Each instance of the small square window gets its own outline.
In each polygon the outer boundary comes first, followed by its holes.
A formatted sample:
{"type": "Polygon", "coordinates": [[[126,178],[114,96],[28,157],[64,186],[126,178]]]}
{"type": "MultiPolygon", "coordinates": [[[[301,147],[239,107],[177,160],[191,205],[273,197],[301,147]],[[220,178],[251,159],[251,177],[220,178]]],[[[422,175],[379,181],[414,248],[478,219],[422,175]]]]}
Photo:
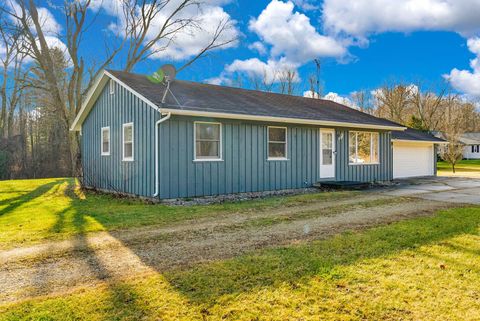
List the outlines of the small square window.
{"type": "Polygon", "coordinates": [[[108,127],[102,127],[101,130],[101,155],[104,156],[109,156],[110,154],[110,128],[108,127]]]}
{"type": "Polygon", "coordinates": [[[133,123],[125,123],[127,124],[123,124],[123,136],[122,134],[123,140],[123,161],[133,161],[134,159],[134,128],[133,123]]]}
{"type": "Polygon", "coordinates": [[[198,122],[194,122],[195,148],[195,160],[205,161],[212,160],[221,160],[221,136],[221,123],[198,122]]]}
{"type": "Polygon", "coordinates": [[[287,160],[287,127],[278,127],[268,126],[268,160],[287,160]]]}

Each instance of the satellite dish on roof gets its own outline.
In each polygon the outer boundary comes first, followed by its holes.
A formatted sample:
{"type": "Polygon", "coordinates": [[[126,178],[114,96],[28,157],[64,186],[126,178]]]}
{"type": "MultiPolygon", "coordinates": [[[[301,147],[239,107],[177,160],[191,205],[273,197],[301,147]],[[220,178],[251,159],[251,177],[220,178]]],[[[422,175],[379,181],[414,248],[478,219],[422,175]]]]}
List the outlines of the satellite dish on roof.
{"type": "Polygon", "coordinates": [[[177,72],[175,67],[174,66],[170,64],[165,64],[167,65],[163,65],[160,69],[163,73],[164,74],[164,78],[167,82],[170,81],[174,80],[177,72]]]}
{"type": "Polygon", "coordinates": [[[164,71],[160,68],[150,76],[147,76],[148,79],[153,83],[157,84],[161,83],[165,80],[165,76],[164,71]]]}

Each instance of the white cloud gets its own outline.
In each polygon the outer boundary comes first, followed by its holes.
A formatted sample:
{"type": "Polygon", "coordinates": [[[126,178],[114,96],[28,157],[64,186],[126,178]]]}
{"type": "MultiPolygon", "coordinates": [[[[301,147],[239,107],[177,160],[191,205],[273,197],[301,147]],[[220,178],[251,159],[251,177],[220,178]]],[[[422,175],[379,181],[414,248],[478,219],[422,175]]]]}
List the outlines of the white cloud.
{"type": "MultiPolygon", "coordinates": [[[[61,25],[56,21],[55,17],[49,9],[44,7],[37,7],[38,18],[39,22],[42,27],[42,30],[45,35],[50,36],[58,35],[62,29],[61,25]]],[[[17,2],[13,0],[3,1],[7,9],[13,13],[18,16],[22,16],[22,11],[20,6],[17,2]]],[[[33,33],[36,33],[34,24],[31,21],[29,26],[33,33]]],[[[14,22],[18,22],[14,16],[9,15],[9,19],[14,22]]]]}
{"type": "Polygon", "coordinates": [[[45,35],[52,36],[57,35],[61,32],[62,28],[61,26],[56,20],[54,16],[51,12],[51,11],[46,8],[37,8],[38,13],[39,17],[39,21],[42,27],[42,30],[45,35]]]}
{"type": "Polygon", "coordinates": [[[320,7],[319,5],[312,3],[316,1],[312,0],[314,1],[304,0],[293,0],[296,6],[300,7],[302,10],[306,11],[310,11],[319,9],[320,7]]]}
{"type": "Polygon", "coordinates": [[[250,19],[249,30],[257,34],[261,41],[256,41],[248,47],[262,54],[267,54],[267,44],[269,57],[266,61],[262,61],[257,58],[252,58],[244,60],[237,60],[226,66],[225,70],[218,79],[228,79],[228,74],[237,73],[242,73],[249,76],[262,77],[266,76],[267,81],[279,81],[277,74],[285,70],[295,70],[315,58],[328,57],[341,58],[347,54],[346,43],[342,43],[330,37],[320,34],[311,23],[306,15],[294,10],[295,6],[292,1],[284,2],[277,0],[272,0],[257,18],[250,19]]]}
{"type": "MultiPolygon", "coordinates": [[[[236,21],[232,20],[229,14],[224,11],[220,6],[205,6],[201,12],[197,12],[196,15],[200,28],[190,27],[176,34],[171,44],[164,50],[158,52],[150,57],[161,59],[184,60],[197,54],[210,43],[218,25],[223,22],[230,21],[230,27],[226,28],[219,39],[216,40],[216,43],[222,43],[239,37],[239,30],[235,27],[236,21]]],[[[162,26],[166,18],[159,16],[153,25],[151,30],[153,31],[162,26]]],[[[224,49],[234,47],[238,44],[236,41],[227,44],[218,49],[224,49]]],[[[155,47],[160,48],[166,45],[167,40],[159,42],[155,47]]]]}
{"type": "Polygon", "coordinates": [[[313,92],[310,90],[306,91],[304,91],[303,96],[303,97],[310,98],[316,98],[316,99],[320,98],[320,96],[317,92],[313,92]]]}
{"type": "Polygon", "coordinates": [[[257,58],[252,58],[245,60],[236,60],[231,64],[226,66],[225,71],[230,74],[238,72],[247,74],[250,77],[258,77],[262,78],[265,77],[266,82],[273,82],[278,81],[278,77],[277,73],[286,70],[295,70],[298,68],[298,64],[293,64],[283,59],[278,60],[270,59],[265,63],[257,58]]]}
{"type": "Polygon", "coordinates": [[[342,96],[337,93],[333,92],[330,92],[324,96],[323,99],[329,100],[355,109],[358,109],[358,107],[350,98],[342,96]]]}
{"type": "Polygon", "coordinates": [[[467,36],[480,32],[480,19],[477,18],[480,11],[480,0],[410,0],[402,1],[380,0],[325,0],[322,9],[322,17],[325,29],[333,34],[344,34],[361,38],[372,34],[392,31],[401,32],[410,32],[420,30],[445,31],[453,31],[467,36]]]}
{"type": "MultiPolygon", "coordinates": [[[[174,19],[194,19],[195,23],[183,28],[179,32],[174,32],[174,36],[170,39],[162,39],[151,48],[155,52],[149,57],[152,59],[168,59],[177,61],[186,59],[195,56],[202,49],[210,43],[218,25],[224,21],[227,26],[219,39],[216,40],[216,44],[240,37],[240,32],[236,26],[236,22],[230,16],[221,6],[229,1],[215,0],[202,2],[201,6],[191,5],[186,7],[176,14],[174,19]]],[[[125,26],[125,19],[122,8],[122,2],[119,0],[94,0],[92,10],[98,10],[103,9],[108,14],[116,18],[116,20],[110,24],[109,29],[116,34],[122,34],[125,26]]],[[[152,22],[145,40],[146,42],[150,41],[156,37],[158,32],[163,26],[165,22],[174,11],[181,4],[182,0],[171,0],[155,17],[152,22]]],[[[238,42],[234,41],[217,49],[224,49],[236,46],[238,42]]],[[[166,33],[172,32],[179,25],[174,25],[167,28],[166,33]]],[[[137,13],[139,20],[141,16],[140,8],[137,8],[137,13]]]]}
{"type": "Polygon", "coordinates": [[[292,62],[303,63],[314,58],[323,57],[340,57],[346,54],[346,49],[344,45],[333,38],[319,34],[306,15],[294,11],[294,5],[291,1],[285,2],[277,0],[272,0],[256,19],[252,19],[249,24],[249,29],[257,34],[262,41],[272,46],[270,54],[273,57],[283,57],[292,62]]]}
{"type": "MultiPolygon", "coordinates": [[[[337,93],[333,92],[329,92],[329,93],[322,97],[320,98],[327,100],[333,101],[337,103],[341,104],[354,109],[359,109],[357,105],[350,98],[343,96],[342,96],[337,93]]],[[[303,96],[304,97],[310,98],[314,98],[318,99],[320,95],[316,92],[313,93],[311,90],[307,90],[309,91],[304,91],[303,96]]]]}
{"type": "Polygon", "coordinates": [[[467,44],[468,47],[471,52],[477,56],[474,59],[470,60],[470,64],[471,70],[461,70],[454,68],[449,74],[443,75],[451,84],[455,89],[460,91],[464,93],[469,96],[480,98],[480,38],[476,37],[468,39],[467,44]]]}
{"type": "Polygon", "coordinates": [[[256,41],[248,46],[249,49],[257,51],[260,55],[264,55],[267,53],[267,49],[263,43],[259,41],[256,41]]]}

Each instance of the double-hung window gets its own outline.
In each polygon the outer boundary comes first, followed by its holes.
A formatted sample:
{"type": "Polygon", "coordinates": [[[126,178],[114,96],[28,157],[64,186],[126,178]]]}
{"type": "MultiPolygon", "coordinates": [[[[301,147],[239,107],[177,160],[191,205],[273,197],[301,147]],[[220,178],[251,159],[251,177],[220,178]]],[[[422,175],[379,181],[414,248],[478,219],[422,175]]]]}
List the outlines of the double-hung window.
{"type": "Polygon", "coordinates": [[[101,130],[101,155],[104,156],[109,156],[110,154],[110,127],[102,127],[101,130]]]}
{"type": "Polygon", "coordinates": [[[379,163],[379,134],[374,132],[350,131],[349,134],[349,164],[375,164],[379,163]]]}
{"type": "Polygon", "coordinates": [[[206,122],[194,122],[195,153],[195,160],[200,161],[217,161],[222,159],[222,142],[221,144],[222,136],[222,127],[220,123],[206,122]]]}
{"type": "Polygon", "coordinates": [[[124,123],[123,126],[122,140],[123,142],[123,161],[133,161],[134,159],[134,127],[133,123],[124,123]]]}
{"type": "Polygon", "coordinates": [[[268,160],[287,160],[287,127],[280,127],[268,126],[268,160]]]}

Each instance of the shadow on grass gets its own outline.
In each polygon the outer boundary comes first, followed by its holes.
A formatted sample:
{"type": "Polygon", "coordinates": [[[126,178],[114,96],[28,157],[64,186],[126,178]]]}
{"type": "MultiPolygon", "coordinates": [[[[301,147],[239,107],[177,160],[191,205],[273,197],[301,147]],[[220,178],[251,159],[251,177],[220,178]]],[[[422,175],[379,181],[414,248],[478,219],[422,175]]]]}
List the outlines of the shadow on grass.
{"type": "MultiPolygon", "coordinates": [[[[112,235],[120,241],[146,265],[154,269],[166,278],[175,292],[189,300],[192,305],[199,304],[212,305],[224,295],[237,295],[286,284],[295,287],[299,284],[307,284],[314,276],[326,279],[339,279],[343,277],[340,267],[351,265],[363,260],[393,255],[407,249],[416,249],[422,246],[444,241],[461,234],[477,234],[480,223],[480,208],[466,208],[446,211],[433,217],[425,217],[396,223],[359,232],[349,232],[321,241],[316,241],[294,246],[262,250],[234,258],[177,270],[163,271],[161,267],[165,260],[165,255],[159,247],[151,246],[145,251],[147,244],[140,242],[129,244],[120,231],[112,235]]],[[[60,231],[68,224],[72,224],[77,233],[75,237],[75,248],[85,254],[85,261],[90,271],[97,279],[106,281],[109,299],[101,309],[105,311],[105,320],[126,318],[139,319],[150,313],[138,303],[138,291],[127,283],[115,280],[97,252],[89,245],[86,234],[87,215],[78,204],[76,199],[72,198],[71,207],[59,213],[58,220],[52,229],[60,231]],[[66,221],[65,215],[66,211],[72,211],[73,219],[66,221]]],[[[215,253],[202,253],[204,259],[215,259],[215,253]]],[[[39,280],[45,279],[42,283],[48,285],[48,276],[38,275],[39,280]]],[[[191,247],[191,257],[198,257],[198,253],[194,253],[196,247],[191,247]]],[[[189,264],[187,256],[184,263],[189,264]]]]}
{"type": "Polygon", "coordinates": [[[274,287],[281,284],[290,284],[294,286],[298,283],[308,282],[311,277],[318,276],[328,279],[341,277],[336,267],[354,264],[358,261],[392,255],[407,249],[413,249],[462,234],[478,234],[478,228],[480,224],[480,207],[455,211],[449,210],[431,218],[423,218],[405,221],[356,233],[347,233],[322,241],[317,241],[302,245],[265,250],[259,253],[252,254],[221,262],[206,264],[187,270],[166,273],[170,283],[193,302],[202,303],[209,303],[224,295],[234,295],[265,287],[274,287]]]}
{"type": "Polygon", "coordinates": [[[20,206],[33,200],[36,198],[40,197],[45,194],[51,189],[56,186],[65,182],[67,180],[61,180],[52,182],[41,185],[27,193],[21,195],[17,197],[12,198],[0,201],[0,205],[8,204],[6,207],[0,210],[0,216],[7,214],[13,211],[20,206]]]}

